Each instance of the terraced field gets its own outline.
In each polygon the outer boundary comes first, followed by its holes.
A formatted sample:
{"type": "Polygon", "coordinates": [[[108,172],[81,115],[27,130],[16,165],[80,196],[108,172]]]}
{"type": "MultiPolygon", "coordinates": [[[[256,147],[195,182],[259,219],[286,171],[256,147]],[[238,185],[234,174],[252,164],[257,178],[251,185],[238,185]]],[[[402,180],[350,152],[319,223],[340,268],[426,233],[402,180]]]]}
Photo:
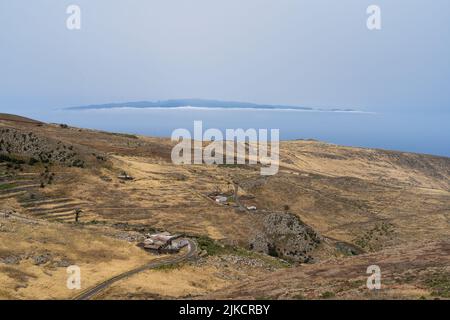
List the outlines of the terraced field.
{"type": "Polygon", "coordinates": [[[23,195],[38,189],[40,185],[33,175],[29,174],[9,174],[7,173],[0,176],[0,200],[5,200],[11,198],[16,198],[23,195]]]}
{"type": "MultiPolygon", "coordinates": [[[[87,207],[88,203],[79,199],[63,197],[59,197],[52,193],[45,192],[46,187],[40,174],[35,172],[19,172],[11,171],[0,176],[0,200],[4,201],[13,200],[20,204],[23,208],[25,213],[34,218],[63,222],[70,222],[74,221],[75,214],[75,210],[83,207],[87,207]]],[[[83,212],[83,218],[88,219],[95,216],[87,210],[83,212]]],[[[6,163],[2,163],[0,166],[6,168],[6,163]]]]}

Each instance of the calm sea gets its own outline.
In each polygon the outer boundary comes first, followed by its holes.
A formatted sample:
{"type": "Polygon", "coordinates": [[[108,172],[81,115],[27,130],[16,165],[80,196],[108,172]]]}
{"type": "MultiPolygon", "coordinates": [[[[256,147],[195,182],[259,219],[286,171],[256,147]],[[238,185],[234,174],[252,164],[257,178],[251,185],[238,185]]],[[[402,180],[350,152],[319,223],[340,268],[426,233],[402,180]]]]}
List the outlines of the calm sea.
{"type": "Polygon", "coordinates": [[[284,110],[203,109],[181,108],[177,109],[115,109],[76,111],[61,110],[27,115],[47,122],[66,123],[73,126],[117,132],[141,134],[145,135],[169,137],[174,129],[183,128],[193,131],[193,121],[202,119],[204,129],[215,128],[222,130],[241,128],[270,129],[275,128],[280,129],[280,136],[282,140],[304,139],[310,138],[333,143],[350,146],[378,148],[450,156],[450,114],[407,113],[369,113],[319,112],[284,110]]]}

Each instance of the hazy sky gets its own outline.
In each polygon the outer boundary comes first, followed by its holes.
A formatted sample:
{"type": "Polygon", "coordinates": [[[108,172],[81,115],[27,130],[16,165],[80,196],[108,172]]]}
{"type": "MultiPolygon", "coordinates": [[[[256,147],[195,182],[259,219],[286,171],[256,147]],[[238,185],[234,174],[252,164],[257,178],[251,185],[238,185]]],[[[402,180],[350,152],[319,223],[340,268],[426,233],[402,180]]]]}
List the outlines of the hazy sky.
{"type": "Polygon", "coordinates": [[[450,113],[450,1],[444,0],[183,0],[0,0],[0,111],[20,113],[26,111],[96,103],[177,98],[206,98],[308,106],[355,108],[374,111],[397,110],[421,110],[450,113]],[[66,27],[66,7],[71,4],[80,5],[82,12],[82,30],[69,32],[66,27]],[[382,31],[369,31],[366,27],[366,8],[372,3],[382,8],[382,31]]]}

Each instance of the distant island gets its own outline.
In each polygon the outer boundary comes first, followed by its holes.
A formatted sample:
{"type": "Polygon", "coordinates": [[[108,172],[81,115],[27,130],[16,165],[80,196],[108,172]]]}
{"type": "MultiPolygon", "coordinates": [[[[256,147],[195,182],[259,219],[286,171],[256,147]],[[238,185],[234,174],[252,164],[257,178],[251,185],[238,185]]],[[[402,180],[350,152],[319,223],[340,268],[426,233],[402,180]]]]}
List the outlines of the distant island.
{"type": "Polygon", "coordinates": [[[254,109],[277,110],[288,110],[311,111],[334,112],[359,112],[358,110],[333,108],[328,109],[320,108],[303,107],[297,106],[280,105],[258,104],[245,102],[227,101],[200,99],[173,99],[175,100],[150,101],[128,102],[81,106],[65,108],[65,110],[84,110],[107,109],[132,108],[140,109],[153,108],[185,108],[189,107],[194,108],[221,109],[254,109]]]}

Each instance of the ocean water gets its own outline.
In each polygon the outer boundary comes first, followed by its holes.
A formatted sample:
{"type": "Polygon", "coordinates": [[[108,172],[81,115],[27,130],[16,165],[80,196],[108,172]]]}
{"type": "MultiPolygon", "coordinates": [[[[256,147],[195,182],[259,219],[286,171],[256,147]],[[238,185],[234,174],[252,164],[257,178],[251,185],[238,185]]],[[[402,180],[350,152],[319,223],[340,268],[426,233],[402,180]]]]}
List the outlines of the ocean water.
{"type": "Polygon", "coordinates": [[[130,133],[154,136],[170,137],[173,131],[178,128],[185,128],[192,132],[194,121],[199,120],[203,121],[203,130],[210,128],[216,128],[221,130],[242,128],[269,129],[279,129],[281,140],[308,139],[314,139],[346,146],[378,148],[438,155],[450,157],[450,113],[404,113],[398,112],[376,113],[342,112],[328,112],[284,110],[234,109],[217,109],[195,108],[186,107],[173,109],[137,109],[133,108],[73,111],[74,110],[57,110],[26,115],[46,122],[65,123],[73,126],[117,132],[130,133]]]}

